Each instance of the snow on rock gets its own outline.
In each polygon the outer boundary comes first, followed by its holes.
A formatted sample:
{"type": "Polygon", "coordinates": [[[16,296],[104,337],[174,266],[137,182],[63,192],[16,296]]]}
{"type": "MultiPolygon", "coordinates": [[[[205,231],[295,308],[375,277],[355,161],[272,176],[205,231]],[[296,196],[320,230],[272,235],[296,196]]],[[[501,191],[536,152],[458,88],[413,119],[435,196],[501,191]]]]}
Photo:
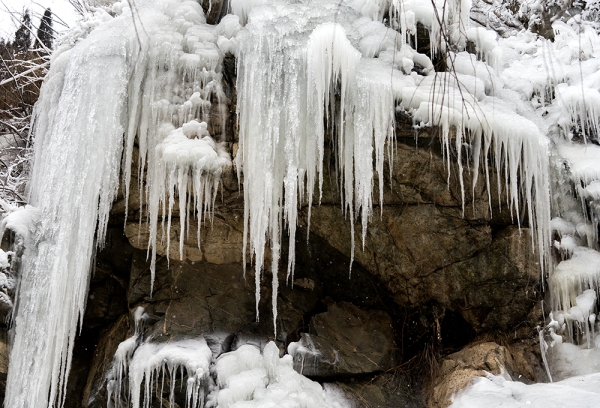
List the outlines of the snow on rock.
{"type": "Polygon", "coordinates": [[[557,146],[559,155],[566,160],[572,182],[576,185],[586,185],[591,182],[596,180],[600,180],[600,146],[595,145],[590,143],[586,144],[570,144],[562,143],[557,146]]]}
{"type": "MultiPolygon", "coordinates": [[[[183,257],[183,244],[190,221],[188,215],[190,202],[188,195],[193,197],[193,210],[198,216],[198,224],[203,219],[211,217],[215,199],[223,168],[232,166],[229,154],[222,143],[216,143],[208,132],[206,122],[200,122],[193,120],[176,129],[172,124],[164,124],[159,132],[165,135],[163,140],[156,146],[156,157],[158,161],[155,166],[158,176],[150,187],[150,196],[153,202],[158,198],[158,203],[163,209],[167,208],[167,230],[170,230],[173,204],[178,196],[180,225],[181,225],[179,248],[181,260],[183,257]]],[[[160,214],[151,211],[150,218],[151,225],[157,226],[160,214]]],[[[169,233],[167,235],[167,254],[170,246],[169,233]]],[[[197,239],[200,246],[200,224],[197,239]]],[[[156,246],[156,235],[153,239],[156,246]]]]}
{"type": "Polygon", "coordinates": [[[164,385],[169,383],[170,405],[174,402],[175,382],[179,377],[186,384],[187,408],[197,408],[207,406],[218,408],[267,407],[284,406],[298,408],[348,408],[352,405],[334,385],[328,384],[324,387],[294,371],[290,355],[279,357],[279,348],[272,342],[268,343],[263,351],[252,345],[243,345],[234,351],[224,353],[214,360],[212,352],[203,338],[172,341],[168,343],[141,342],[137,329],[136,334],[119,345],[108,380],[109,397],[110,407],[126,407],[136,408],[151,406],[158,388],[162,393],[164,385]]]}
{"type": "Polygon", "coordinates": [[[20,242],[20,245],[25,245],[28,243],[32,243],[32,236],[35,232],[36,224],[39,221],[40,213],[38,209],[30,205],[22,206],[10,205],[7,203],[0,203],[4,209],[0,217],[0,241],[8,229],[15,234],[16,239],[20,242]]]}
{"type": "Polygon", "coordinates": [[[12,255],[12,252],[6,252],[1,249],[0,250],[0,269],[8,269],[10,265],[9,259],[9,255],[12,255]]]}
{"type": "Polygon", "coordinates": [[[113,374],[108,386],[110,397],[114,396],[116,407],[126,406],[133,408],[148,407],[154,398],[155,388],[159,383],[163,385],[157,388],[162,392],[166,379],[170,381],[169,400],[171,407],[174,402],[175,385],[178,375],[186,385],[187,407],[192,408],[204,407],[205,396],[210,384],[210,364],[212,360],[212,352],[203,338],[174,341],[167,343],[158,343],[146,342],[136,345],[138,336],[126,340],[119,345],[113,364],[113,374]],[[126,373],[128,374],[127,387],[121,387],[126,373]],[[122,395],[122,390],[129,390],[129,396],[122,395]],[[115,373],[114,366],[119,367],[115,373]]]}
{"type": "Polygon", "coordinates": [[[263,5],[267,4],[269,0],[230,0],[229,4],[232,14],[238,16],[241,24],[245,25],[248,19],[248,17],[253,8],[263,5]]]}
{"type": "Polygon", "coordinates": [[[579,195],[584,198],[589,199],[593,201],[597,201],[600,200],[600,180],[594,180],[582,189],[580,186],[580,190],[578,190],[579,195]]]}
{"type": "MultiPolygon", "coordinates": [[[[175,382],[177,373],[181,372],[182,380],[186,374],[187,399],[188,407],[192,408],[201,407],[204,401],[204,395],[208,385],[207,381],[209,374],[209,365],[213,354],[203,338],[198,340],[182,340],[177,342],[160,344],[146,343],[137,348],[129,364],[129,386],[131,390],[131,408],[140,408],[140,394],[143,383],[153,383],[153,379],[158,380],[159,373],[164,382],[165,372],[169,373],[171,387],[170,392],[170,401],[173,401],[175,382]]],[[[148,402],[151,398],[148,384],[145,388],[144,400],[148,402]]]]}
{"type": "Polygon", "coordinates": [[[475,44],[476,50],[479,56],[484,60],[492,67],[497,68],[500,62],[501,56],[501,50],[498,46],[497,37],[497,33],[482,27],[471,27],[466,32],[467,39],[475,44]]]}
{"type": "Polygon", "coordinates": [[[551,294],[553,310],[567,310],[578,304],[578,296],[587,289],[597,290],[600,280],[600,253],[592,249],[579,246],[572,250],[572,258],[561,262],[555,267],[553,274],[549,277],[549,285],[551,294]]]}

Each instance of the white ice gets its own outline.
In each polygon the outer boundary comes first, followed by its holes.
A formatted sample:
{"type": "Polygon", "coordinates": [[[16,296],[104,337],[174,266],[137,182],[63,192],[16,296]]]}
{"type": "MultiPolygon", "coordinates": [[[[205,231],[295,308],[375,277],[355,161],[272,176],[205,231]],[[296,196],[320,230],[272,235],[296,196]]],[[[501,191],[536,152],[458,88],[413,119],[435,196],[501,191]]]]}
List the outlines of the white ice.
{"type": "Polygon", "coordinates": [[[263,408],[272,407],[301,408],[336,408],[351,407],[350,401],[345,398],[343,394],[332,385],[324,387],[294,371],[291,356],[286,355],[279,357],[280,352],[275,343],[269,342],[261,353],[255,346],[245,345],[234,351],[226,353],[218,358],[215,367],[217,382],[220,388],[217,395],[217,408],[263,408]]]}
{"type": "MultiPolygon", "coordinates": [[[[166,122],[177,128],[195,119],[208,120],[212,98],[221,101],[223,96],[220,73],[222,54],[216,43],[218,38],[233,34],[235,23],[221,28],[207,25],[201,6],[193,1],[156,1],[136,2],[133,13],[128,0],[114,7],[115,17],[100,9],[66,36],[54,56],[35,111],[35,157],[30,186],[30,203],[36,210],[12,213],[3,224],[23,235],[30,231],[29,213],[38,213],[31,245],[27,245],[23,259],[20,288],[13,311],[15,331],[7,382],[6,405],[13,407],[43,408],[62,405],[66,396],[66,380],[71,365],[73,343],[85,309],[92,256],[97,246],[103,245],[110,209],[118,191],[121,163],[125,194],[128,199],[134,143],[137,137],[139,149],[138,177],[147,169],[149,188],[140,195],[149,202],[151,219],[160,215],[160,195],[151,196],[153,184],[165,179],[165,173],[160,171],[157,146],[166,135],[160,132],[166,122]]],[[[191,165],[189,156],[180,166],[169,152],[175,142],[166,147],[166,161],[181,173],[208,170],[210,180],[203,184],[213,187],[219,172],[213,164],[230,162],[215,143],[200,132],[206,146],[193,148],[196,160],[205,157],[204,163],[191,165]]],[[[154,261],[155,240],[150,243],[154,261]]],[[[202,182],[195,182],[192,187],[200,189],[202,182]]],[[[194,174],[194,180],[205,176],[194,174]]]]}
{"type": "Polygon", "coordinates": [[[133,408],[150,407],[157,393],[162,394],[165,382],[169,380],[169,400],[170,406],[174,406],[175,382],[179,378],[186,383],[186,403],[188,408],[200,408],[204,406],[205,399],[210,383],[210,366],[212,359],[212,352],[203,338],[173,341],[167,343],[139,342],[139,333],[119,344],[113,363],[113,370],[108,384],[109,394],[109,408],[129,407],[133,408]],[[125,390],[129,390],[129,395],[124,395],[125,390]],[[127,387],[123,387],[125,379],[127,387]]]}
{"type": "Polygon", "coordinates": [[[35,115],[36,146],[29,201],[39,214],[32,245],[26,247],[20,275],[20,288],[13,311],[15,335],[11,350],[5,404],[11,407],[44,408],[62,404],[66,395],[66,379],[69,372],[78,323],[83,317],[87,296],[91,258],[97,243],[103,242],[110,208],[117,194],[127,91],[127,83],[131,72],[128,60],[132,52],[134,33],[131,28],[108,22],[91,33],[86,40],[55,58],[43,88],[35,115]]]}
{"type": "MultiPolygon", "coordinates": [[[[585,140],[596,137],[584,127],[598,117],[593,91],[600,91],[596,49],[600,43],[594,31],[556,23],[556,41],[551,44],[527,32],[502,40],[482,28],[468,29],[470,1],[322,0],[230,1],[232,13],[216,26],[207,25],[201,6],[195,1],[153,0],[144,2],[121,1],[112,6],[113,16],[99,9],[68,36],[54,58],[36,113],[36,156],[31,189],[31,203],[39,214],[35,234],[36,244],[29,247],[16,309],[16,338],[8,374],[7,406],[44,408],[62,400],[75,332],[85,306],[90,261],[95,245],[103,240],[111,204],[116,195],[120,168],[126,200],[129,196],[135,147],[139,151],[137,170],[141,197],[148,210],[152,275],[162,224],[169,228],[173,207],[178,200],[181,223],[180,247],[192,213],[199,221],[210,216],[222,169],[231,164],[223,143],[226,111],[213,112],[213,101],[224,107],[221,70],[224,52],[237,55],[239,147],[235,162],[240,179],[244,179],[244,259],[247,246],[256,270],[257,304],[268,245],[273,289],[273,315],[276,323],[279,262],[283,234],[289,234],[287,277],[293,280],[296,228],[306,203],[309,223],[311,204],[321,200],[326,149],[331,149],[337,159],[333,170],[340,192],[341,216],[346,216],[351,227],[351,261],[354,254],[354,223],[360,215],[363,246],[368,237],[367,224],[373,215],[373,200],[382,204],[383,162],[391,156],[397,106],[414,116],[415,125],[439,128],[448,172],[452,155],[458,163],[463,205],[469,186],[464,183],[463,170],[481,171],[490,194],[494,182],[519,225],[524,209],[540,263],[551,276],[551,291],[556,292],[557,307],[574,315],[583,289],[596,288],[596,257],[581,248],[583,237],[594,240],[593,225],[566,211],[557,213],[566,223],[551,222],[549,156],[555,154],[567,164],[569,182],[580,183],[588,199],[595,198],[594,182],[600,179],[598,145],[574,145],[573,127],[582,122],[585,140]],[[450,72],[435,72],[430,58],[416,52],[416,23],[429,28],[432,53],[449,51],[450,72]],[[563,234],[557,244],[566,257],[553,274],[549,255],[552,227],[563,234]],[[476,44],[479,59],[463,52],[468,39],[476,44]],[[222,120],[220,133],[207,127],[215,115],[222,120]],[[546,130],[562,138],[556,150],[546,135],[546,130]],[[381,21],[386,12],[397,35],[381,21]],[[381,196],[372,197],[377,182],[381,196]]],[[[288,362],[270,357],[263,397],[269,402],[274,366],[286,371],[288,362]]],[[[240,383],[260,387],[257,374],[245,374],[240,383]]],[[[140,351],[177,355],[149,343],[140,351]]],[[[31,224],[12,221],[27,235],[31,224]]],[[[155,369],[136,368],[137,372],[152,376],[155,369]]],[[[121,351],[125,357],[134,349],[131,343],[121,351]]]]}
{"type": "Polygon", "coordinates": [[[9,259],[9,255],[13,255],[12,254],[9,250],[9,252],[5,252],[4,250],[0,249],[0,270],[4,269],[8,269],[10,265],[9,259]]]}

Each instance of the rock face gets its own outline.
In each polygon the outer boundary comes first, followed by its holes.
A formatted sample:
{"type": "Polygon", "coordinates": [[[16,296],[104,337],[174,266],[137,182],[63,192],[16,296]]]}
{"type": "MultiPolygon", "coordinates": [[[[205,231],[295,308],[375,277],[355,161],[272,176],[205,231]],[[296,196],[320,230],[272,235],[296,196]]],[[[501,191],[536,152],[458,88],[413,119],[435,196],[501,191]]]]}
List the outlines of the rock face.
{"type": "MultiPolygon", "coordinates": [[[[434,134],[421,131],[416,143],[410,127],[399,122],[393,174],[385,176],[383,212],[376,208],[363,243],[358,239],[351,277],[347,276],[350,263],[350,224],[341,214],[337,191],[334,185],[325,185],[322,204],[313,208],[308,242],[304,241],[308,221],[303,207],[296,258],[297,265],[293,285],[281,284],[278,293],[277,337],[274,332],[271,304],[272,293],[270,272],[265,272],[260,284],[259,320],[256,315],[255,280],[252,265],[242,265],[243,229],[243,201],[233,169],[224,175],[221,198],[216,202],[214,219],[201,226],[199,247],[193,221],[180,258],[178,213],[173,214],[169,249],[165,240],[157,247],[158,258],[152,292],[147,254],[149,231],[144,221],[145,205],[136,193],[131,195],[127,224],[122,228],[125,204],[118,200],[113,209],[114,227],[110,244],[100,258],[97,275],[92,282],[84,329],[99,336],[89,347],[95,351],[87,357],[86,382],[70,385],[86,407],[107,406],[106,376],[118,344],[133,334],[132,313],[141,305],[149,316],[144,325],[143,338],[158,342],[203,335],[216,355],[249,343],[261,346],[274,339],[283,354],[292,341],[305,351],[294,354],[295,369],[323,382],[336,382],[350,398],[380,407],[411,406],[445,406],[454,392],[485,371],[513,370],[513,358],[500,346],[485,343],[448,357],[442,364],[438,380],[429,388],[417,368],[405,377],[397,372],[433,346],[442,354],[457,350],[486,333],[508,332],[517,334],[515,341],[531,338],[540,314],[535,304],[540,300],[539,271],[528,230],[512,225],[511,217],[497,200],[489,203],[486,188],[481,182],[473,189],[466,188],[464,209],[455,165],[451,163],[450,178],[434,134]],[[404,394],[393,391],[400,388],[408,391],[404,394]]],[[[535,361],[531,349],[522,348],[515,358],[521,361],[535,361]]],[[[472,174],[464,172],[465,184],[469,185],[472,174]]],[[[530,378],[536,375],[532,368],[523,374],[530,378]]],[[[283,267],[278,278],[285,283],[283,267]]]]}
{"type": "MultiPolygon", "coordinates": [[[[399,119],[392,174],[386,173],[383,210],[376,208],[363,243],[358,225],[355,258],[350,277],[350,223],[342,214],[335,185],[325,184],[322,205],[313,207],[309,233],[306,207],[301,209],[294,281],[280,286],[277,297],[278,309],[275,338],[271,303],[272,293],[270,272],[265,272],[260,285],[259,320],[256,315],[255,280],[252,265],[242,265],[243,231],[243,196],[233,169],[223,175],[221,198],[216,202],[214,218],[201,227],[199,247],[193,221],[180,257],[178,213],[173,214],[169,249],[165,240],[159,245],[155,279],[152,290],[147,253],[149,234],[145,219],[146,208],[137,191],[142,181],[134,179],[124,228],[125,204],[121,198],[113,207],[111,226],[104,251],[98,254],[81,336],[76,346],[68,389],[67,407],[103,407],[107,405],[106,377],[118,345],[134,333],[133,313],[141,305],[148,315],[143,332],[144,338],[159,342],[204,335],[216,355],[249,343],[261,346],[274,339],[283,354],[292,341],[311,352],[295,354],[295,368],[308,376],[326,382],[335,382],[350,398],[373,407],[419,406],[445,406],[455,391],[483,372],[514,372],[515,360],[525,378],[536,379],[535,356],[530,339],[541,315],[537,305],[540,299],[539,268],[527,228],[518,228],[499,201],[490,202],[483,182],[466,189],[464,209],[455,165],[451,161],[449,177],[434,133],[421,131],[416,139],[409,126],[399,119]],[[501,346],[485,343],[447,357],[442,363],[438,379],[428,388],[427,377],[412,364],[433,347],[439,356],[458,350],[477,337],[500,332],[513,334],[514,342],[528,341],[529,347],[512,347],[512,356],[501,346]]],[[[464,171],[465,185],[469,185],[473,175],[464,171]]],[[[282,267],[279,278],[281,282],[287,281],[282,267]]],[[[233,135],[230,145],[233,152],[236,140],[233,135]]]]}

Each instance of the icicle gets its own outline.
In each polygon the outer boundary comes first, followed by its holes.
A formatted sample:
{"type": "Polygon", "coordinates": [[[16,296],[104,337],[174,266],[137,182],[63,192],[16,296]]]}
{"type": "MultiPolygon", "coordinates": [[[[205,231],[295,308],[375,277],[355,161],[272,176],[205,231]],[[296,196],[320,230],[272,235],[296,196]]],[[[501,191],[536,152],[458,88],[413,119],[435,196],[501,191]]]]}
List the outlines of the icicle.
{"type": "MultiPolygon", "coordinates": [[[[184,258],[183,251],[186,227],[190,223],[186,215],[190,213],[189,204],[189,194],[193,193],[195,204],[194,211],[197,215],[198,221],[198,230],[203,219],[208,218],[212,219],[213,208],[220,179],[223,169],[231,166],[231,160],[228,153],[222,144],[216,143],[208,133],[206,123],[193,120],[176,129],[170,124],[163,125],[158,133],[167,136],[155,147],[155,158],[157,162],[153,165],[154,173],[153,182],[149,187],[151,199],[159,201],[153,205],[149,215],[152,228],[157,228],[159,216],[157,207],[168,208],[167,243],[167,254],[169,254],[170,236],[168,232],[170,228],[173,204],[178,196],[180,224],[179,249],[180,259],[184,258]]],[[[198,243],[200,249],[200,239],[198,243]]]]}
{"type": "Polygon", "coordinates": [[[132,36],[121,35],[124,28],[107,23],[70,51],[62,53],[54,62],[37,106],[35,161],[31,183],[30,203],[39,209],[40,215],[35,237],[36,246],[27,247],[23,261],[20,289],[14,311],[15,337],[11,352],[5,404],[12,407],[44,408],[63,404],[78,322],[83,318],[87,297],[90,263],[95,244],[103,242],[110,209],[118,188],[119,165],[121,158],[127,83],[131,72],[128,59],[133,49],[132,36]]]}
{"type": "Polygon", "coordinates": [[[389,65],[375,63],[365,66],[360,80],[356,77],[361,55],[349,40],[344,27],[340,23],[324,22],[340,9],[326,2],[321,2],[323,7],[310,7],[303,5],[274,8],[261,8],[264,14],[254,13],[255,19],[248,24],[238,61],[238,115],[240,127],[240,146],[236,160],[239,178],[244,173],[244,263],[247,246],[254,259],[257,313],[260,296],[260,281],[265,258],[265,248],[268,243],[271,249],[271,269],[273,277],[273,315],[276,316],[277,276],[279,265],[281,233],[285,222],[289,238],[287,278],[293,280],[295,256],[295,237],[299,206],[306,190],[309,229],[315,184],[319,186],[319,202],[322,194],[324,149],[326,129],[335,142],[342,188],[342,208],[350,220],[353,260],[355,211],[362,210],[363,242],[372,208],[373,164],[371,154],[362,149],[376,152],[375,166],[382,182],[384,145],[393,133],[394,103],[389,65]],[[373,79],[367,75],[374,69],[379,71],[373,79]],[[339,90],[339,104],[333,97],[339,90]],[[280,14],[277,19],[271,13],[280,14]],[[294,21],[296,26],[287,22],[294,21]]]}
{"type": "Polygon", "coordinates": [[[109,408],[129,407],[134,408],[147,407],[151,406],[156,383],[160,377],[162,391],[167,371],[170,382],[169,403],[174,407],[175,385],[179,371],[182,381],[187,375],[186,388],[187,408],[203,408],[205,400],[204,395],[210,384],[210,364],[212,360],[212,352],[203,338],[176,341],[167,343],[140,342],[141,333],[137,332],[137,323],[135,336],[126,340],[119,345],[114,358],[112,369],[107,379],[109,408]],[[127,387],[129,395],[122,391],[125,374],[128,375],[127,387]],[[112,406],[113,400],[116,405],[112,406]]]}
{"type": "MultiPolygon", "coordinates": [[[[136,135],[139,145],[138,179],[142,179],[147,168],[147,200],[151,216],[158,219],[160,199],[156,186],[166,179],[156,168],[160,165],[155,149],[166,135],[160,132],[163,123],[174,123],[175,127],[183,125],[188,117],[208,118],[211,97],[223,100],[220,69],[222,55],[216,44],[215,27],[207,26],[201,6],[194,2],[164,3],[149,1],[136,7],[134,28],[132,11],[122,4],[114,9],[119,16],[113,18],[100,10],[96,21],[87,25],[92,31],[70,51],[63,50],[55,57],[36,109],[36,155],[31,184],[31,204],[37,207],[40,214],[35,245],[28,246],[23,266],[21,287],[15,309],[15,343],[12,349],[6,400],[11,407],[45,407],[63,404],[65,396],[65,380],[68,375],[77,323],[82,318],[87,297],[90,261],[95,245],[102,246],[111,205],[117,194],[121,161],[125,166],[123,173],[126,200],[129,196],[130,167],[136,135]]],[[[204,134],[197,134],[208,146],[195,164],[177,168],[180,178],[170,179],[169,189],[185,196],[190,181],[196,195],[204,194],[204,198],[197,201],[202,216],[210,214],[222,166],[228,165],[229,160],[222,148],[204,134]]],[[[157,221],[151,225],[152,276],[156,249],[157,221]]],[[[185,211],[182,211],[182,228],[186,226],[185,211]]],[[[188,200],[184,197],[181,202],[184,208],[188,200]]]]}

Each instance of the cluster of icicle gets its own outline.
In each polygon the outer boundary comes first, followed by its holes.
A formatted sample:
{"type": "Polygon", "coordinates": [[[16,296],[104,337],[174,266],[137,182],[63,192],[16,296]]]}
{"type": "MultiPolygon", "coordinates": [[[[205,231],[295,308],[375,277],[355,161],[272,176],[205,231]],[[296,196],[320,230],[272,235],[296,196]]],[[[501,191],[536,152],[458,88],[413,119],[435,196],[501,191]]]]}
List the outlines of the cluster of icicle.
{"type": "MultiPolygon", "coordinates": [[[[82,37],[73,45],[63,45],[56,51],[36,109],[35,128],[36,153],[30,188],[30,203],[39,213],[30,245],[26,249],[21,270],[20,287],[13,313],[15,330],[7,383],[6,406],[18,408],[43,408],[63,405],[75,337],[85,309],[92,258],[96,245],[101,246],[104,241],[110,209],[117,195],[121,161],[123,165],[125,196],[129,194],[130,171],[136,134],[139,147],[139,177],[147,170],[148,188],[144,193],[148,197],[150,226],[153,234],[157,234],[158,219],[166,206],[170,215],[175,195],[180,194],[184,214],[188,214],[186,191],[194,191],[197,208],[203,215],[210,211],[222,166],[230,165],[230,160],[222,147],[206,134],[206,128],[194,119],[207,120],[211,109],[210,99],[223,97],[220,68],[223,53],[216,44],[218,39],[228,48],[228,40],[239,27],[237,18],[225,20],[218,26],[207,26],[202,9],[195,1],[136,1],[133,14],[127,1],[114,3],[112,11],[116,18],[101,10],[82,24],[87,28],[78,31],[82,37]],[[187,159],[173,159],[181,153],[181,133],[191,140],[184,141],[187,159]]],[[[153,239],[151,248],[154,261],[157,242],[153,239]]]]}
{"type": "Polygon", "coordinates": [[[599,347],[597,312],[597,296],[600,285],[600,254],[598,246],[598,232],[600,225],[600,151],[598,133],[600,122],[600,52],[600,38],[592,26],[577,16],[566,22],[557,21],[553,23],[555,41],[548,41],[528,32],[523,32],[514,37],[501,40],[498,45],[508,62],[499,76],[506,89],[516,93],[522,100],[531,101],[529,116],[538,116],[538,125],[549,134],[551,142],[552,219],[548,228],[557,263],[549,274],[548,282],[550,306],[550,322],[540,333],[540,343],[543,352],[549,351],[558,378],[565,361],[579,361],[574,349],[591,349],[599,347]],[[563,345],[563,340],[573,343],[563,345]]]}
{"type": "Polygon", "coordinates": [[[254,345],[245,344],[230,352],[214,355],[204,338],[177,340],[166,343],[155,343],[143,340],[143,326],[144,314],[142,307],[135,311],[136,329],[134,335],[119,345],[107,377],[108,408],[150,408],[158,399],[162,404],[166,383],[168,387],[168,407],[175,407],[175,385],[179,378],[185,383],[186,407],[195,408],[273,407],[282,405],[303,408],[341,408],[351,406],[341,392],[331,385],[322,386],[294,371],[292,355],[279,356],[279,348],[272,342],[268,343],[262,351],[254,345]]]}
{"type": "MultiPolygon", "coordinates": [[[[212,218],[212,211],[223,168],[232,166],[229,154],[222,144],[216,143],[208,134],[206,122],[199,122],[193,120],[176,129],[169,123],[163,125],[159,131],[159,135],[163,134],[163,140],[156,145],[155,152],[156,161],[153,165],[156,177],[150,185],[150,210],[153,250],[156,251],[157,228],[159,216],[159,209],[162,209],[162,231],[171,231],[172,210],[177,196],[179,205],[180,234],[179,247],[180,258],[183,259],[183,244],[190,227],[190,210],[197,215],[198,223],[207,218],[212,218]],[[166,230],[164,224],[167,219],[166,230]],[[190,200],[193,204],[190,208],[190,200]]],[[[169,252],[170,240],[167,232],[167,255],[169,252]]],[[[197,228],[197,240],[200,245],[200,228],[197,228]]]]}
{"type": "Polygon", "coordinates": [[[564,335],[568,340],[587,348],[594,347],[596,294],[600,286],[600,253],[598,249],[598,229],[600,225],[600,149],[597,145],[600,114],[600,77],[597,70],[600,65],[600,38],[590,25],[575,18],[567,23],[554,22],[555,41],[536,44],[539,51],[527,62],[525,79],[531,82],[530,88],[534,101],[537,93],[540,100],[554,93],[554,100],[545,101],[549,133],[556,146],[556,178],[554,182],[554,217],[551,222],[551,230],[554,235],[553,246],[558,254],[559,261],[549,279],[549,286],[553,318],[547,329],[551,332],[551,343],[556,341],[555,335],[564,335]]]}
{"type": "Polygon", "coordinates": [[[137,7],[133,17],[124,11],[120,17],[125,23],[132,18],[139,18],[145,34],[140,36],[140,47],[134,59],[135,67],[129,86],[131,101],[127,115],[129,120],[125,135],[125,152],[123,156],[123,182],[126,202],[128,201],[134,145],[138,140],[138,179],[146,178],[146,190],[140,182],[140,198],[146,197],[150,235],[151,271],[153,283],[158,239],[165,240],[168,249],[170,244],[170,227],[175,197],[179,197],[180,235],[180,254],[182,258],[183,242],[190,223],[190,210],[197,213],[198,222],[210,215],[223,168],[231,165],[231,161],[224,147],[212,138],[206,124],[211,116],[219,116],[221,123],[220,139],[224,139],[224,125],[226,117],[221,69],[223,56],[232,46],[230,39],[240,28],[237,17],[227,15],[218,26],[209,25],[199,4],[193,1],[173,1],[163,2],[156,0],[137,7]],[[217,101],[218,112],[213,112],[212,99],[217,101]],[[165,229],[165,219],[169,220],[165,229]],[[143,95],[140,99],[134,95],[143,95]]]}
{"type": "MultiPolygon", "coordinates": [[[[444,9],[438,2],[350,1],[340,5],[321,0],[314,2],[275,1],[252,10],[248,24],[238,37],[241,45],[238,54],[238,108],[240,147],[236,160],[239,175],[244,174],[245,233],[255,266],[257,302],[266,246],[270,244],[273,293],[277,292],[281,237],[284,227],[289,235],[287,277],[293,277],[295,237],[299,203],[308,203],[308,227],[315,191],[321,200],[326,139],[330,137],[336,161],[343,212],[351,224],[351,260],[354,254],[354,219],[361,216],[363,246],[373,205],[374,168],[382,187],[385,145],[391,162],[396,103],[412,113],[418,125],[440,126],[449,172],[451,149],[456,151],[464,203],[465,188],[462,177],[463,164],[472,161],[477,176],[481,162],[489,192],[491,182],[487,164],[491,159],[495,162],[499,194],[504,188],[508,193],[508,205],[519,221],[520,208],[525,205],[541,264],[545,266],[549,241],[549,218],[548,141],[533,122],[502,106],[504,102],[493,96],[495,83],[484,78],[493,68],[465,53],[450,52],[449,43],[456,49],[464,47],[467,37],[474,41],[482,57],[496,63],[495,42],[483,29],[465,29],[470,2],[448,2],[444,9]],[[432,41],[449,54],[452,73],[435,73],[430,58],[416,52],[409,43],[416,33],[416,22],[430,28],[432,41]],[[378,20],[388,9],[401,33],[391,30],[378,20]],[[470,151],[470,157],[462,157],[465,144],[470,151]],[[417,66],[428,75],[422,76],[413,70],[417,66]]],[[[380,187],[380,206],[384,196],[380,187]]],[[[273,314],[277,310],[273,296],[273,314]]]]}
{"type": "Polygon", "coordinates": [[[186,382],[186,408],[203,408],[209,384],[210,366],[212,358],[212,352],[203,338],[182,340],[174,343],[161,343],[143,342],[143,325],[146,315],[143,308],[139,307],[134,313],[135,331],[133,336],[120,343],[115,354],[111,370],[107,373],[108,408],[149,408],[152,404],[155,393],[160,400],[164,391],[165,381],[169,381],[169,406],[173,408],[175,401],[175,384],[179,373],[182,382],[186,382]],[[128,389],[123,389],[124,378],[127,378],[128,389]],[[142,400],[142,386],[144,391],[142,400]],[[161,385],[157,386],[159,380],[161,385]]]}
{"type": "Polygon", "coordinates": [[[325,147],[331,137],[343,211],[351,225],[353,256],[355,219],[360,216],[364,245],[368,220],[372,215],[374,183],[382,187],[385,150],[391,164],[396,104],[412,113],[420,126],[440,126],[448,163],[451,145],[457,151],[459,166],[473,160],[476,171],[481,164],[489,187],[488,160],[493,160],[515,215],[526,204],[542,264],[548,241],[549,200],[547,142],[534,123],[500,106],[505,102],[494,95],[497,84],[481,75],[493,68],[460,52],[468,38],[475,42],[482,59],[494,60],[494,39],[466,27],[469,1],[434,2],[369,0],[231,1],[232,15],[225,16],[218,25],[208,25],[201,7],[195,1],[159,0],[136,2],[125,0],[112,5],[112,16],[99,10],[74,46],[64,46],[56,53],[36,111],[36,155],[31,188],[31,202],[40,212],[34,244],[27,249],[15,314],[16,329],[7,386],[7,406],[42,408],[63,403],[74,338],[85,307],[93,250],[104,241],[110,208],[118,192],[120,163],[122,163],[124,194],[128,200],[135,143],[138,148],[138,177],[148,211],[152,279],[159,238],[168,240],[171,215],[178,196],[181,225],[180,254],[192,211],[200,219],[210,216],[222,168],[230,164],[227,151],[208,134],[209,117],[226,113],[213,111],[211,99],[223,104],[221,61],[225,52],[234,52],[238,60],[238,110],[240,145],[236,161],[239,176],[244,175],[244,248],[249,244],[256,270],[257,302],[266,246],[270,244],[273,281],[273,314],[276,323],[278,275],[282,233],[289,233],[288,278],[294,272],[295,236],[300,204],[308,203],[308,221],[312,203],[321,200],[324,171],[325,147]],[[435,73],[430,59],[414,49],[417,22],[430,29],[433,46],[451,56],[454,74],[435,73]],[[396,30],[392,30],[381,21],[386,9],[396,30]],[[469,158],[461,156],[465,144],[470,152],[469,158]]]}
{"type": "Polygon", "coordinates": [[[53,57],[51,71],[45,82],[40,100],[36,106],[35,141],[36,145],[35,164],[30,184],[30,203],[39,213],[30,244],[25,250],[20,277],[20,288],[13,313],[14,337],[11,350],[5,404],[17,408],[46,408],[55,404],[62,405],[66,396],[66,381],[71,363],[73,343],[86,305],[90,265],[96,242],[103,242],[110,209],[118,191],[121,155],[128,82],[131,70],[128,58],[134,47],[134,32],[127,27],[116,27],[108,22],[89,34],[84,44],[68,50],[60,48],[53,57]]]}

